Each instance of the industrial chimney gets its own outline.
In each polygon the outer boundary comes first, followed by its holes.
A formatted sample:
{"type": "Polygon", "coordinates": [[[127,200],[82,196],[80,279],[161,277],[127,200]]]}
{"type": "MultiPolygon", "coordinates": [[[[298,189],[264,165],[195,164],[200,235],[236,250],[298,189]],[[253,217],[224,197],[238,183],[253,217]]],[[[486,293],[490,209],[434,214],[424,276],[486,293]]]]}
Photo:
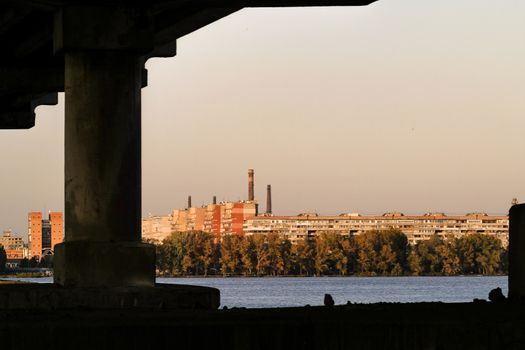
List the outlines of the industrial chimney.
{"type": "Polygon", "coordinates": [[[216,197],[217,196],[213,196],[213,202],[212,200],[213,205],[216,205],[217,204],[216,197]]]}
{"type": "Polygon", "coordinates": [[[271,191],[271,186],[269,183],[267,186],[267,196],[266,213],[268,214],[272,214],[272,208],[271,191]]]}
{"type": "Polygon", "coordinates": [[[250,201],[254,201],[254,170],[252,169],[248,169],[248,200],[250,201]]]}
{"type": "Polygon", "coordinates": [[[190,194],[188,197],[188,201],[187,205],[188,209],[192,207],[192,199],[190,194]]]}

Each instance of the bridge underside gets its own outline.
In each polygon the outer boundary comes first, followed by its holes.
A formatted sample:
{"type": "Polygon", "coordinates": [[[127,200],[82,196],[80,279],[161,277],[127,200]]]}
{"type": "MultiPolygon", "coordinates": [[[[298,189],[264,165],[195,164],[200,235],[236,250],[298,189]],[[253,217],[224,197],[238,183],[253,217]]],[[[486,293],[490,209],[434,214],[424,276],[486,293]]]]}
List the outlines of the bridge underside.
{"type": "MultiPolygon", "coordinates": [[[[90,33],[92,39],[102,38],[108,32],[115,28],[114,19],[110,14],[121,13],[135,9],[142,13],[137,34],[142,35],[143,45],[140,54],[144,62],[150,57],[171,57],[176,55],[176,40],[185,35],[246,7],[333,6],[359,6],[366,5],[377,0],[251,0],[240,1],[216,0],[191,0],[113,1],[7,0],[0,3],[0,43],[2,50],[0,57],[0,129],[30,129],[35,123],[34,109],[40,105],[57,105],[57,92],[64,92],[64,53],[59,43],[61,30],[58,17],[63,13],[76,8],[78,14],[87,16],[94,11],[106,12],[106,16],[85,18],[96,31],[90,33]]],[[[127,43],[120,43],[119,49],[124,49],[127,43]]],[[[144,73],[143,84],[147,84],[147,79],[144,73]]],[[[108,50],[118,48],[105,45],[108,50]]],[[[96,49],[84,45],[83,49],[96,49]]]]}
{"type": "MultiPolygon", "coordinates": [[[[245,7],[279,6],[358,6],[370,4],[373,0],[253,0],[238,1],[224,0],[118,1],[12,0],[0,4],[0,41],[2,48],[0,59],[0,129],[28,129],[35,124],[35,106],[57,104],[57,92],[65,91],[65,241],[55,247],[54,282],[56,286],[70,288],[112,288],[118,297],[118,288],[155,288],[155,247],[141,242],[141,89],[148,84],[144,63],[149,57],[171,57],[176,55],[176,42],[178,38],[245,7]]],[[[209,306],[218,305],[216,290],[210,288],[208,292],[209,306]]],[[[51,289],[43,293],[51,299],[60,290],[51,289]]],[[[181,305],[192,304],[181,301],[181,305]]]]}

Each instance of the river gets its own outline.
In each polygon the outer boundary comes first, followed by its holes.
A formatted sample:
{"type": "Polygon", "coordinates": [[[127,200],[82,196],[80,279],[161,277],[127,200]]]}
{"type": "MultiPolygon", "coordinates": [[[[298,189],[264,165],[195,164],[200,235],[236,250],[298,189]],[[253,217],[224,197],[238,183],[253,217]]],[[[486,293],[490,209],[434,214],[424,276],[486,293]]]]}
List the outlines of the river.
{"type": "MultiPolygon", "coordinates": [[[[455,277],[294,277],[228,278],[213,277],[203,278],[158,278],[157,283],[172,283],[207,286],[218,288],[221,292],[221,306],[257,308],[315,305],[322,305],[325,293],[330,293],[337,304],[343,304],[349,301],[356,303],[397,302],[427,302],[431,301],[454,302],[469,302],[475,298],[487,299],[490,290],[500,286],[506,296],[507,288],[507,276],[457,276],[455,277]]],[[[19,278],[16,280],[44,283],[50,283],[53,278],[19,278]]]]}

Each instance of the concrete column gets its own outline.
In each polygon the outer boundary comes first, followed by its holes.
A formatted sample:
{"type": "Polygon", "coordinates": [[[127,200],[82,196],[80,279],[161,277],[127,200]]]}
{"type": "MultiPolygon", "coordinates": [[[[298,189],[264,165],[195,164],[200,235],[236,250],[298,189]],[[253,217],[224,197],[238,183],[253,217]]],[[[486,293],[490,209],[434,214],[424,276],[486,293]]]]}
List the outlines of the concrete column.
{"type": "Polygon", "coordinates": [[[135,22],[142,23],[140,11],[123,11],[118,8],[83,8],[74,7],[64,10],[57,22],[59,35],[56,39],[65,61],[65,242],[55,248],[55,283],[67,286],[94,287],[154,286],[155,272],[155,254],[153,246],[141,243],[141,96],[143,61],[139,55],[144,35],[140,32],[138,43],[133,40],[137,26],[135,22]]]}
{"type": "Polygon", "coordinates": [[[123,52],[102,51],[102,52],[65,53],[65,205],[66,237],[68,241],[78,240],[139,242],[141,230],[141,79],[142,65],[139,58],[134,55],[123,52]]]}
{"type": "Polygon", "coordinates": [[[509,299],[517,301],[521,301],[525,300],[525,204],[520,204],[518,205],[513,205],[509,212],[509,273],[508,277],[509,291],[509,299]]]}

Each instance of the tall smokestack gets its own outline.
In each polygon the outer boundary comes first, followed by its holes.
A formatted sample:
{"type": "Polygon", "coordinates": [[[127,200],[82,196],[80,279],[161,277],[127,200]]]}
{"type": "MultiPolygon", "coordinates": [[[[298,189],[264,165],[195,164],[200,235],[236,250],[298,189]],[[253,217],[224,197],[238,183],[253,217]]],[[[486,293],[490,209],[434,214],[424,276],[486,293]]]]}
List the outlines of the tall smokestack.
{"type": "Polygon", "coordinates": [[[217,196],[213,196],[213,201],[212,202],[215,206],[217,204],[216,197],[217,196]]]}
{"type": "Polygon", "coordinates": [[[267,196],[266,213],[268,214],[272,214],[272,208],[271,191],[271,186],[269,183],[267,186],[267,196]]]}
{"type": "Polygon", "coordinates": [[[192,199],[190,194],[188,197],[188,201],[187,205],[188,209],[192,207],[192,199]]]}
{"type": "Polygon", "coordinates": [[[248,200],[250,201],[254,201],[254,170],[252,169],[248,169],[248,200]]]}

